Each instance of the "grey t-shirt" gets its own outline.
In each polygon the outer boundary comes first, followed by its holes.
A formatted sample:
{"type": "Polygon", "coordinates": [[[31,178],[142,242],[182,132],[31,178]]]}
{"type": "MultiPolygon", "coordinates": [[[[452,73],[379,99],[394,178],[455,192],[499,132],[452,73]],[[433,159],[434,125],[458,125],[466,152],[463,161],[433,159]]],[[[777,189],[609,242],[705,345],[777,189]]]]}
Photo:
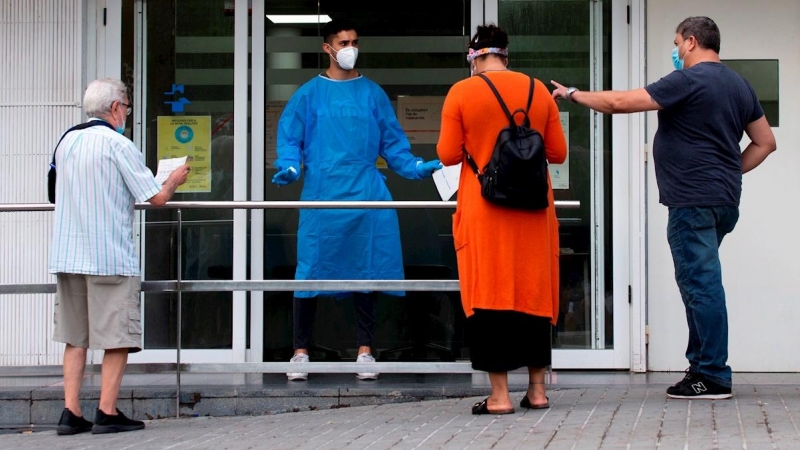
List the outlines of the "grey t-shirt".
{"type": "Polygon", "coordinates": [[[764,113],[750,84],[735,72],[721,63],[704,62],[683,70],[675,71],[644,88],[663,109],[658,112],[658,129],[655,136],[653,150],[660,203],[670,207],[717,206],[739,206],[741,191],[741,150],[739,146],[746,125],[762,117],[764,113]]]}

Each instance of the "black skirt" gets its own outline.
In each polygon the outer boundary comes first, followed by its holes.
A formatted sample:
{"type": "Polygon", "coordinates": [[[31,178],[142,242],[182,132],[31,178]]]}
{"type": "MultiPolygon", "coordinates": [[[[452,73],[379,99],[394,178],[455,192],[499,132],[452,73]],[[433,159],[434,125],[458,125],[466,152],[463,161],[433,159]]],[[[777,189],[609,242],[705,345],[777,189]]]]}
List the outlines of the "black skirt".
{"type": "Polygon", "coordinates": [[[551,365],[551,324],[549,318],[531,315],[515,311],[475,309],[473,315],[466,320],[466,337],[473,369],[489,372],[506,372],[523,367],[542,368],[551,365]]]}

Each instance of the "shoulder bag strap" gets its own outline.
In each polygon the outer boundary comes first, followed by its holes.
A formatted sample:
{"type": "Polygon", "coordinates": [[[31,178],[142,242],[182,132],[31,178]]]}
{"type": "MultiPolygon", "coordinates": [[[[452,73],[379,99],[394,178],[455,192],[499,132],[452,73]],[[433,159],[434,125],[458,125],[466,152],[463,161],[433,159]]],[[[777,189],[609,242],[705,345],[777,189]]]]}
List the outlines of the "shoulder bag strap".
{"type": "Polygon", "coordinates": [[[55,156],[57,149],[61,142],[68,133],[78,130],[92,127],[96,126],[101,125],[105,126],[115,131],[113,127],[107,122],[103,120],[91,120],[91,121],[74,126],[66,131],[61,137],[55,147],[51,163],[51,167],[55,169],[55,156]]]}

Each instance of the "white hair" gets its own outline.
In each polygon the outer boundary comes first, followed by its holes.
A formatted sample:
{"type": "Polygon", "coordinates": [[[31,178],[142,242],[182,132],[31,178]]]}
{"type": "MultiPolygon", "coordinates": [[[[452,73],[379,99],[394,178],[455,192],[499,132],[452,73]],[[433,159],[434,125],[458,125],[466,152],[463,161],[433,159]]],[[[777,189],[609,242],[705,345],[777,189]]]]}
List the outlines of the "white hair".
{"type": "Polygon", "coordinates": [[[110,113],[112,104],[116,101],[124,103],[128,103],[128,94],[127,89],[123,82],[117,79],[109,78],[93,80],[87,87],[85,93],[83,101],[84,109],[88,117],[96,117],[100,118],[104,117],[110,113]]]}

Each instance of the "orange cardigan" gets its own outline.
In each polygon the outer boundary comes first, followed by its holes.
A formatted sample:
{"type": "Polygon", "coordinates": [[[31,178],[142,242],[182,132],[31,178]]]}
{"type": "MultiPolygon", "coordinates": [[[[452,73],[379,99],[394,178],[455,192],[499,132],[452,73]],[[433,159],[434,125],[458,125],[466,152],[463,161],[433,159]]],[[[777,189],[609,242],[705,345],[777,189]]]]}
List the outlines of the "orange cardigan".
{"type": "MultiPolygon", "coordinates": [[[[478,77],[470,77],[452,86],[444,102],[440,135],[436,151],[444,166],[462,163],[456,211],[453,217],[453,232],[457,258],[463,308],[468,318],[476,309],[511,310],[549,318],[554,325],[558,317],[559,295],[559,253],[558,226],[551,189],[549,195],[550,205],[546,210],[534,211],[517,210],[494,205],[482,199],[479,182],[464,158],[463,147],[468,150],[480,169],[488,163],[499,131],[508,124],[508,120],[488,85],[478,77]]],[[[567,149],[558,109],[546,86],[536,79],[532,106],[527,114],[532,126],[544,136],[547,160],[551,163],[562,163],[566,159],[567,149]]],[[[512,71],[489,71],[484,74],[490,78],[511,111],[525,107],[530,80],[526,75],[512,71]]],[[[522,118],[517,114],[518,124],[522,118]]]]}

